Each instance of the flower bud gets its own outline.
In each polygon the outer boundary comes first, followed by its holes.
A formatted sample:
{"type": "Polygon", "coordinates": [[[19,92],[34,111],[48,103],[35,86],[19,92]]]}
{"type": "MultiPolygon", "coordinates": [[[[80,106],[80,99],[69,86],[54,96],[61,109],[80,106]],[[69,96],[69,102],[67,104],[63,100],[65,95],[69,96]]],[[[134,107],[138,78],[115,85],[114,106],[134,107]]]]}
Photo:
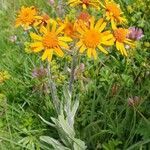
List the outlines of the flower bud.
{"type": "Polygon", "coordinates": [[[129,98],[128,101],[128,105],[133,107],[134,105],[134,107],[139,105],[140,103],[140,97],[136,96],[129,98]]]}

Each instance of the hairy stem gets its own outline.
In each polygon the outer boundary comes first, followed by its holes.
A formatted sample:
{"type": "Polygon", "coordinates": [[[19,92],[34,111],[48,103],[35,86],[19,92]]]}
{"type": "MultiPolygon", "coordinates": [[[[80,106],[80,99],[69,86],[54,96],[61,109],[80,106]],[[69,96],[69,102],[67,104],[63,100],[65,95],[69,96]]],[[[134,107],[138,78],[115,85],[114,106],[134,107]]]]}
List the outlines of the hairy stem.
{"type": "Polygon", "coordinates": [[[74,51],[72,59],[72,63],[70,77],[69,86],[69,90],[72,96],[73,85],[74,81],[74,77],[75,71],[77,60],[77,53],[78,52],[74,51]]]}
{"type": "Polygon", "coordinates": [[[60,112],[60,104],[59,99],[57,95],[57,91],[56,86],[52,79],[51,68],[49,61],[47,66],[48,74],[48,80],[51,92],[53,104],[55,108],[55,110],[57,113],[58,115],[60,112]]]}

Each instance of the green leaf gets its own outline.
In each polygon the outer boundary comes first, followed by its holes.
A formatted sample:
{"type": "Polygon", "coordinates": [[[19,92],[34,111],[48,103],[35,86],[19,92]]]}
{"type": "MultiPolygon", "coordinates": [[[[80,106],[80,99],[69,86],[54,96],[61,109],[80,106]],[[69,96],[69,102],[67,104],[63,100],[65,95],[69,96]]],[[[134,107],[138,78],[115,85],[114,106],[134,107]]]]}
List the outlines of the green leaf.
{"type": "Polygon", "coordinates": [[[41,136],[40,139],[41,140],[47,143],[48,144],[52,145],[54,149],[55,150],[72,150],[62,145],[59,141],[52,138],[48,136],[41,136]]]}
{"type": "Polygon", "coordinates": [[[79,139],[76,139],[75,137],[74,141],[74,145],[73,143],[74,150],[85,150],[87,148],[84,142],[79,139]]]}

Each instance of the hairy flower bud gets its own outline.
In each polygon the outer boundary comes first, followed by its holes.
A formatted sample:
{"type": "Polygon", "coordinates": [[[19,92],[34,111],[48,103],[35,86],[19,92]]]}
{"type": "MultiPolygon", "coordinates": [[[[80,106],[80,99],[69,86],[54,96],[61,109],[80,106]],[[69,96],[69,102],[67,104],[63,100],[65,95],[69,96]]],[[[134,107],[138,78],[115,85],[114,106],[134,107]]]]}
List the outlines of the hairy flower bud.
{"type": "Polygon", "coordinates": [[[128,101],[128,105],[131,106],[138,106],[140,102],[140,97],[136,96],[129,98],[128,101]]]}

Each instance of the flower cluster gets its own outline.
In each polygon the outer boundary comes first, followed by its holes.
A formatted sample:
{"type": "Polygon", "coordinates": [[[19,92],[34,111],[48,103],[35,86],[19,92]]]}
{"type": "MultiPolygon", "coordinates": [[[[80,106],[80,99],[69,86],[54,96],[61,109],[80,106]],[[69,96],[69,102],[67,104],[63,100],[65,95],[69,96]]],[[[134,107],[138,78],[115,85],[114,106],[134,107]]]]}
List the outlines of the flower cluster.
{"type": "Polygon", "coordinates": [[[127,56],[126,46],[131,47],[129,48],[135,47],[134,41],[141,31],[136,31],[136,38],[133,34],[131,29],[124,28],[124,24],[128,23],[124,16],[119,4],[118,4],[112,0],[104,0],[103,3],[98,0],[68,0],[67,5],[71,7],[75,7],[78,6],[77,15],[71,19],[67,16],[63,19],[59,18],[53,19],[51,16],[40,14],[36,8],[32,6],[30,7],[22,7],[20,11],[16,20],[16,27],[21,26],[25,29],[29,29],[30,35],[32,42],[30,42],[29,46],[32,51],[36,53],[43,51],[42,60],[46,60],[51,61],[53,54],[58,55],[56,56],[62,57],[66,54],[73,52],[72,48],[77,49],[80,54],[86,53],[89,58],[93,57],[94,59],[98,59],[98,51],[108,54],[110,49],[108,48],[115,46],[116,48],[122,55],[127,56]],[[103,16],[99,17],[95,17],[89,14],[91,7],[95,8],[99,12],[104,12],[103,16]],[[132,36],[133,38],[129,38],[132,36]]]}

